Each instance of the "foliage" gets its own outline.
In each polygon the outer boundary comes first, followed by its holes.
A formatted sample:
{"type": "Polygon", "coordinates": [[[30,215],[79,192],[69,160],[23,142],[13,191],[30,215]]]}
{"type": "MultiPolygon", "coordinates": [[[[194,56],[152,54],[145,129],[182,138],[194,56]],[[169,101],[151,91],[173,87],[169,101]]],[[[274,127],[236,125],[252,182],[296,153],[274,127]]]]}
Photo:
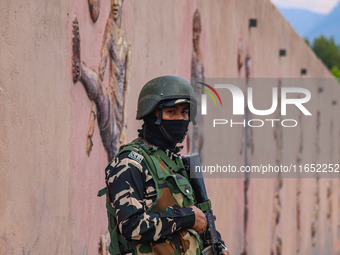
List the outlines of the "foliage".
{"type": "Polygon", "coordinates": [[[306,38],[304,39],[307,45],[310,46],[310,43],[308,39],[306,38]]]}
{"type": "Polygon", "coordinates": [[[334,66],[331,70],[332,74],[337,78],[338,78],[339,81],[340,79],[340,71],[338,67],[336,66],[334,66]]]}
{"type": "Polygon", "coordinates": [[[312,48],[315,53],[323,62],[328,68],[330,70],[334,67],[340,68],[340,47],[335,43],[334,38],[335,37],[332,37],[328,39],[326,38],[322,35],[321,37],[315,38],[313,43],[312,48]]]}

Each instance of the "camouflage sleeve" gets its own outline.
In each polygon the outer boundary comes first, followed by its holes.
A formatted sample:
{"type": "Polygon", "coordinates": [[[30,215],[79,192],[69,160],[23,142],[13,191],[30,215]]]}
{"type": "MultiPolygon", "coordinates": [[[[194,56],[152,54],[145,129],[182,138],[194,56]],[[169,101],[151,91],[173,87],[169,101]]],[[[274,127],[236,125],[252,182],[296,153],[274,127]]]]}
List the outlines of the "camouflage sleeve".
{"type": "Polygon", "coordinates": [[[110,199],[115,209],[117,222],[120,233],[127,239],[136,240],[155,241],[181,229],[187,229],[193,227],[195,220],[195,216],[192,208],[181,208],[177,206],[167,207],[164,212],[151,213],[146,211],[153,201],[148,199],[145,194],[150,194],[145,190],[150,188],[150,181],[154,184],[151,175],[147,174],[148,170],[144,162],[138,162],[128,157],[129,152],[124,152],[113,162],[106,168],[106,182],[110,192],[110,199]]]}

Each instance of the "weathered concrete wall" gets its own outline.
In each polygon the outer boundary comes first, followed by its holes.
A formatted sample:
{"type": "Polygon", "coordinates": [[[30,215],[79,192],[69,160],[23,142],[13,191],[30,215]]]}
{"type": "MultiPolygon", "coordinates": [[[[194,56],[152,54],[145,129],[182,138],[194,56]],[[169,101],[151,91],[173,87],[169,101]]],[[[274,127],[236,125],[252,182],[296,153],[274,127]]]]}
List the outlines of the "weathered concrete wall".
{"type": "MultiPolygon", "coordinates": [[[[71,42],[72,22],[74,15],[78,16],[81,39],[81,57],[93,70],[98,68],[103,32],[110,8],[110,1],[101,1],[100,17],[95,24],[90,19],[87,1],[14,1],[4,0],[0,7],[0,139],[1,192],[0,197],[1,254],[96,254],[98,237],[105,232],[107,222],[104,201],[96,197],[96,192],[104,186],[104,168],[107,163],[107,157],[96,125],[93,139],[94,146],[90,156],[86,156],[86,137],[91,104],[81,83],[72,84],[71,65],[71,42]]],[[[128,127],[127,140],[132,140],[141,124],[134,119],[138,93],[145,82],[158,75],[175,74],[190,80],[190,70],[192,46],[192,16],[196,7],[201,11],[202,27],[201,45],[206,77],[245,77],[245,70],[237,71],[237,48],[241,42],[252,58],[251,77],[299,77],[301,68],[308,68],[307,77],[331,77],[326,69],[268,0],[231,1],[135,0],[125,0],[123,10],[123,19],[132,48],[132,70],[128,112],[128,127]],[[258,18],[258,28],[248,30],[248,18],[258,18]],[[287,48],[287,58],[278,58],[279,48],[287,48]]],[[[280,225],[277,230],[283,242],[282,254],[294,254],[296,250],[296,202],[296,188],[301,186],[302,236],[300,254],[338,254],[340,250],[338,231],[339,219],[339,179],[327,180],[321,179],[319,183],[314,180],[304,180],[299,184],[294,180],[285,180],[280,193],[282,205],[280,225]],[[319,188],[320,208],[318,220],[317,244],[314,248],[311,244],[310,229],[315,205],[314,194],[317,184],[319,188]],[[327,204],[327,186],[332,182],[332,216],[330,220],[326,220],[327,204]]],[[[208,179],[207,183],[221,232],[233,254],[239,254],[244,249],[243,214],[244,210],[243,179],[208,179]],[[222,187],[224,196],[220,196],[222,187]]],[[[250,216],[247,236],[248,254],[269,254],[272,247],[273,195],[275,191],[275,179],[252,180],[250,188],[250,216]]],[[[330,150],[323,149],[319,159],[331,158],[339,163],[339,125],[333,117],[338,113],[338,109],[322,109],[321,117],[329,124],[333,118],[333,128],[328,124],[321,128],[332,130],[328,143],[332,141],[330,150]]],[[[339,91],[325,91],[318,100],[330,100],[336,97],[339,91]]],[[[260,162],[265,152],[257,147],[251,163],[260,162]]],[[[222,138],[237,144],[241,134],[239,129],[234,134],[222,138]]],[[[313,134],[304,134],[304,148],[314,146],[315,140],[309,139],[313,134]]],[[[243,157],[227,146],[227,153],[242,161],[243,157]]],[[[267,154],[275,160],[275,151],[267,154]]],[[[255,135],[255,139],[261,139],[261,134],[255,135]]]]}
{"type": "Polygon", "coordinates": [[[72,222],[70,220],[71,190],[70,180],[71,167],[70,142],[72,130],[71,122],[74,117],[70,90],[69,73],[69,53],[65,50],[69,47],[65,35],[67,27],[67,12],[68,6],[65,1],[2,1],[0,9],[0,74],[0,129],[1,193],[0,198],[1,254],[45,254],[51,252],[61,254],[68,254],[71,249],[72,222]]]}

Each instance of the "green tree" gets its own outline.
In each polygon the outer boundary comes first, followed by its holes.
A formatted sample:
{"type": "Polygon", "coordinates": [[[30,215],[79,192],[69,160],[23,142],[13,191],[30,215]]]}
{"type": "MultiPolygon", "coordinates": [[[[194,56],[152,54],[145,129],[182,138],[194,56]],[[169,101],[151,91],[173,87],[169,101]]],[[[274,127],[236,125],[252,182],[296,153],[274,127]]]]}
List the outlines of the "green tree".
{"type": "Polygon", "coordinates": [[[315,53],[323,62],[328,68],[330,70],[334,67],[340,68],[340,47],[335,43],[334,38],[335,37],[332,37],[328,39],[326,38],[322,35],[321,37],[315,38],[313,43],[312,48],[315,53]]]}
{"type": "Polygon", "coordinates": [[[306,38],[304,39],[307,45],[310,46],[309,40],[306,38]]]}
{"type": "Polygon", "coordinates": [[[334,66],[331,70],[332,74],[340,81],[340,71],[338,67],[336,66],[334,66]]]}

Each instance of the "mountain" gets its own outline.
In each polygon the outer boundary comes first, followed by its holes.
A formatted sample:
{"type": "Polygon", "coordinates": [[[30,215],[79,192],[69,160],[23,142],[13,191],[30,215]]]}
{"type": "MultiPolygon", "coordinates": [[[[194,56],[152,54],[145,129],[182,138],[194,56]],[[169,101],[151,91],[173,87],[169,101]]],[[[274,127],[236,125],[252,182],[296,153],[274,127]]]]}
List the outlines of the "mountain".
{"type": "Polygon", "coordinates": [[[290,23],[296,31],[302,38],[307,38],[311,44],[315,38],[321,35],[323,35],[327,38],[334,36],[335,42],[340,45],[340,1],[337,6],[330,13],[326,15],[312,12],[306,10],[298,9],[294,9],[278,8],[282,14],[290,23]]]}
{"type": "Polygon", "coordinates": [[[279,8],[279,10],[282,14],[289,22],[293,27],[297,33],[301,36],[305,38],[308,32],[321,20],[325,17],[325,15],[301,9],[293,9],[279,8]]]}
{"type": "Polygon", "coordinates": [[[314,38],[319,37],[317,36],[323,35],[327,38],[334,36],[335,42],[340,45],[340,1],[339,4],[334,8],[332,12],[327,15],[314,24],[314,26],[307,31],[306,36],[309,40],[310,42],[314,40],[314,38]]]}

